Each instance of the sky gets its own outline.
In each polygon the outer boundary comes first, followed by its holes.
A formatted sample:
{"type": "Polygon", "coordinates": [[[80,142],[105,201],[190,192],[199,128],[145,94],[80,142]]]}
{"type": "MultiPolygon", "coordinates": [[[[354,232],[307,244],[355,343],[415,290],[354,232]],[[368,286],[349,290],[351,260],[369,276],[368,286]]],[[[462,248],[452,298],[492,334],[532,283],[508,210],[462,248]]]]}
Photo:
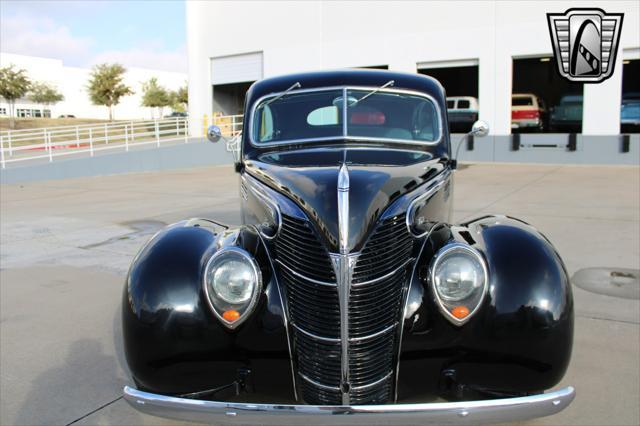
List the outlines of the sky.
{"type": "Polygon", "coordinates": [[[0,0],[0,51],[4,52],[60,59],[68,66],[89,67],[99,63],[117,62],[130,67],[140,67],[161,70],[187,72],[185,17],[185,5],[183,0],[154,1],[150,0],[127,1],[77,0],[66,1],[46,0],[0,0]]]}

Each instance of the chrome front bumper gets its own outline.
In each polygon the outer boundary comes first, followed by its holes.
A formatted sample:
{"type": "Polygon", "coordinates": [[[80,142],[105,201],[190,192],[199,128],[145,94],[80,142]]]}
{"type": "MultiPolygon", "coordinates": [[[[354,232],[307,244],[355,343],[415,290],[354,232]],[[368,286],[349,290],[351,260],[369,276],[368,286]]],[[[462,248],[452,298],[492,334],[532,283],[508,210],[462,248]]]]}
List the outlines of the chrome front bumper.
{"type": "Polygon", "coordinates": [[[207,401],[172,397],[144,392],[128,387],[124,387],[124,398],[137,410],[152,415],[180,420],[212,424],[275,425],[324,425],[329,424],[352,425],[401,425],[433,423],[438,424],[459,424],[498,423],[524,420],[556,414],[568,406],[575,397],[574,387],[568,387],[552,392],[533,396],[480,401],[434,403],[347,406],[284,405],[207,401]]]}

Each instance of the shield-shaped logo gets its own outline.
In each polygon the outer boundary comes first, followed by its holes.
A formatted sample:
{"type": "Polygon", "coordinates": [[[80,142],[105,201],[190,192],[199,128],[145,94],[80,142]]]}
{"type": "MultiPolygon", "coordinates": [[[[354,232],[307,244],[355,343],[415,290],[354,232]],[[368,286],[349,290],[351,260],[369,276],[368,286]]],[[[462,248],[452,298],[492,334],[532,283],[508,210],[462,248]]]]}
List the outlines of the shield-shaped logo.
{"type": "Polygon", "coordinates": [[[547,13],[549,30],[559,73],[570,81],[589,83],[597,83],[605,80],[613,74],[624,13],[613,13],[609,14],[600,9],[573,8],[568,10],[563,14],[547,13]]]}

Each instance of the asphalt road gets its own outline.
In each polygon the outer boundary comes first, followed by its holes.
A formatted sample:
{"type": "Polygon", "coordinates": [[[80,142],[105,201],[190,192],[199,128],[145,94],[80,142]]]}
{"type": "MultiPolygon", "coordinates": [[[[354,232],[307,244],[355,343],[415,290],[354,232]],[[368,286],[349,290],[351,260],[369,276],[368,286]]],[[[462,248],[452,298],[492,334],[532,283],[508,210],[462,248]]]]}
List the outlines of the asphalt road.
{"type": "MultiPolygon", "coordinates": [[[[178,423],[140,414],[119,399],[123,385],[130,383],[122,352],[120,324],[120,306],[124,277],[130,261],[140,246],[159,226],[189,217],[208,217],[232,224],[239,223],[237,177],[228,166],[169,172],[136,174],[0,186],[0,424],[152,424],[173,425],[178,423]]],[[[455,220],[486,213],[502,213],[519,217],[535,225],[549,237],[564,258],[570,273],[592,266],[640,269],[640,169],[636,167],[485,165],[464,166],[456,173],[455,220]]],[[[561,384],[577,387],[577,398],[567,410],[555,416],[526,422],[531,425],[615,424],[640,425],[640,301],[598,294],[575,287],[576,327],[574,353],[570,369],[561,384]]]]}

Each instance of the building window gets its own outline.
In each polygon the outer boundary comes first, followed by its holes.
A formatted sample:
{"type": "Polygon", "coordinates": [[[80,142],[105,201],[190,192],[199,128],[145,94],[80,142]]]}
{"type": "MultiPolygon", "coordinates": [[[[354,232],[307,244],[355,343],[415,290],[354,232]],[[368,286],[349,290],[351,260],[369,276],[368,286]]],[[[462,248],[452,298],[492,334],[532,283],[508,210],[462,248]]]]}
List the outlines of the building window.
{"type": "Polygon", "coordinates": [[[51,112],[50,110],[28,109],[17,109],[17,117],[24,118],[32,118],[51,117],[51,112]]]}
{"type": "Polygon", "coordinates": [[[2,107],[1,109],[0,107],[0,115],[6,116],[7,115],[6,108],[2,107]]]}

